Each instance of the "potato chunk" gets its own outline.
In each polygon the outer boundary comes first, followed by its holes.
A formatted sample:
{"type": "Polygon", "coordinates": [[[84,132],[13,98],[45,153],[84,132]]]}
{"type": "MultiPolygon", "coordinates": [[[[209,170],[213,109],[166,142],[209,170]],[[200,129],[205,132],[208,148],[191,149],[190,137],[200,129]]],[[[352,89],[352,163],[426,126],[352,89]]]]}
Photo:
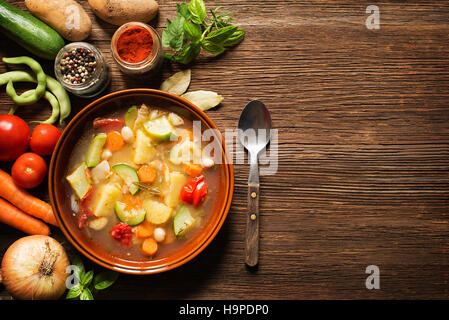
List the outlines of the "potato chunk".
{"type": "Polygon", "coordinates": [[[173,208],[178,204],[181,190],[184,184],[186,183],[187,179],[185,175],[179,172],[171,172],[169,175],[169,190],[167,195],[165,199],[165,204],[169,207],[173,208]]]}
{"type": "Polygon", "coordinates": [[[121,190],[114,184],[106,184],[101,187],[96,197],[96,201],[93,208],[93,214],[98,217],[107,216],[114,213],[114,208],[115,202],[121,198],[122,194],[121,190]]]}

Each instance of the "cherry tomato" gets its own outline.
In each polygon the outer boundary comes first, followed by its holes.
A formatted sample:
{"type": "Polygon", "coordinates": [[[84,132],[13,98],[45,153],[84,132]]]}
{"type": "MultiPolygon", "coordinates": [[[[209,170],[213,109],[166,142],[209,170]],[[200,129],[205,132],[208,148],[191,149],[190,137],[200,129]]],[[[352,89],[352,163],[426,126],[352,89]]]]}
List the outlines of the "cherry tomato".
{"type": "Polygon", "coordinates": [[[208,191],[207,184],[204,180],[204,176],[202,175],[194,178],[186,182],[181,190],[180,197],[182,201],[188,204],[194,205],[197,208],[206,196],[208,191]]]}
{"type": "Polygon", "coordinates": [[[26,122],[22,119],[14,115],[0,115],[0,161],[10,161],[15,159],[22,154],[27,150],[30,138],[30,130],[26,122]]]}
{"type": "Polygon", "coordinates": [[[29,152],[21,155],[14,163],[12,167],[11,174],[13,179],[16,184],[24,188],[32,188],[36,187],[41,184],[46,175],[47,169],[47,165],[42,157],[34,153],[29,152]]]}
{"type": "Polygon", "coordinates": [[[30,147],[32,151],[40,155],[50,155],[53,151],[58,140],[61,134],[58,128],[50,124],[38,124],[34,129],[31,138],[30,143],[30,147]]]}

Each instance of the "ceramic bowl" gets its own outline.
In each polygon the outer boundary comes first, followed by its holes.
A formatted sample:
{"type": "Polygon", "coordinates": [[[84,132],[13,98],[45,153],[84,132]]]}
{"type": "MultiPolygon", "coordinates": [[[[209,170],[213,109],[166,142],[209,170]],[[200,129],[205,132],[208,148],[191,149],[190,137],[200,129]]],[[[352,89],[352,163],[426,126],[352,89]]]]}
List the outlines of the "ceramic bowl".
{"type": "Polygon", "coordinates": [[[85,256],[96,263],[112,270],[132,274],[149,274],[163,272],[180,266],[198,255],[215,237],[224,222],[230,207],[233,193],[234,181],[233,169],[224,140],[214,123],[204,112],[188,101],[175,95],[163,91],[148,89],[130,89],[112,93],[104,96],[91,103],[74,116],[63,132],[56,146],[51,160],[49,172],[49,188],[50,200],[57,220],[62,231],[69,241],[85,256]],[[70,187],[65,178],[68,173],[69,160],[74,146],[86,128],[95,118],[107,115],[115,111],[126,109],[132,105],[139,105],[143,103],[158,106],[168,110],[180,113],[193,120],[200,120],[202,124],[202,130],[209,128],[217,129],[215,139],[221,143],[223,163],[218,165],[220,176],[218,190],[221,190],[213,195],[214,199],[213,211],[204,226],[198,234],[182,248],[161,258],[156,257],[147,261],[135,261],[118,258],[111,255],[99,244],[92,243],[82,231],[78,228],[71,209],[70,187]]]}

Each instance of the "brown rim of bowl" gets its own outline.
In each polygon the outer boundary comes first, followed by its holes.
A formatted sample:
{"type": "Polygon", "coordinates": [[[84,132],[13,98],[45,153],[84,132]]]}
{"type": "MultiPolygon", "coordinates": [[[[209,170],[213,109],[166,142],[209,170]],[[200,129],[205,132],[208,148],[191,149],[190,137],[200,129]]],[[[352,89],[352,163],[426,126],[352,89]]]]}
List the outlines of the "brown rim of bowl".
{"type": "Polygon", "coordinates": [[[92,261],[106,268],[116,271],[129,274],[154,274],[170,270],[180,266],[188,262],[204,250],[215,237],[225,221],[231,205],[234,188],[234,174],[230,156],[225,143],[223,136],[214,123],[204,112],[190,102],[180,97],[170,93],[153,89],[139,88],[122,90],[111,93],[97,99],[89,104],[76,114],[62,132],[61,136],[56,145],[52,156],[49,168],[49,195],[51,204],[57,221],[62,232],[72,245],[85,256],[92,261]],[[224,203],[220,212],[219,220],[206,237],[206,239],[196,247],[190,253],[179,259],[174,261],[167,265],[157,266],[150,269],[133,269],[115,265],[102,260],[96,256],[92,250],[83,247],[71,234],[67,227],[63,222],[58,206],[56,204],[56,197],[54,193],[54,187],[58,184],[54,180],[54,174],[58,152],[67,136],[72,128],[79,119],[94,106],[112,97],[117,97],[123,95],[134,94],[145,93],[176,101],[188,109],[202,121],[207,123],[210,127],[220,132],[221,143],[224,154],[226,169],[225,171],[228,188],[224,203]]]}

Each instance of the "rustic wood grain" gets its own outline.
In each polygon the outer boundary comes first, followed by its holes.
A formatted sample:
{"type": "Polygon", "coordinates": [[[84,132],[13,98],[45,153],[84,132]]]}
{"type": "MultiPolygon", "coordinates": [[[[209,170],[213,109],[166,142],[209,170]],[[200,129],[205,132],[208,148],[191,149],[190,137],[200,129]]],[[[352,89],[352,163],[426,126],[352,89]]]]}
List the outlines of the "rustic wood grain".
{"type": "MultiPolygon", "coordinates": [[[[225,97],[221,106],[208,112],[220,129],[236,128],[241,109],[252,99],[262,100],[271,111],[274,128],[278,128],[279,152],[277,175],[261,176],[260,203],[260,263],[256,270],[246,269],[244,261],[244,239],[247,214],[247,179],[250,167],[246,164],[235,164],[235,193],[230,213],[219,234],[204,252],[183,267],[161,274],[143,277],[123,275],[112,288],[97,294],[98,298],[125,299],[313,299],[448,298],[449,254],[449,1],[375,1],[381,10],[381,29],[373,31],[365,27],[365,8],[374,1],[270,1],[244,1],[218,0],[206,2],[209,7],[221,5],[234,12],[235,17],[248,34],[240,45],[217,58],[204,55],[193,65],[191,90],[215,90],[225,97]],[[372,264],[380,267],[380,290],[365,289],[366,267],[372,264]]],[[[180,68],[167,62],[160,77],[149,82],[123,75],[113,63],[109,48],[111,36],[116,28],[94,17],[85,1],[80,1],[93,20],[93,32],[89,40],[101,49],[112,67],[113,76],[109,92],[127,88],[144,87],[158,88],[159,82],[180,68]]],[[[160,15],[151,23],[161,33],[166,19],[175,16],[175,1],[160,1],[160,15]]],[[[28,121],[46,118],[50,113],[48,105],[22,107],[17,113],[28,121]]],[[[11,243],[24,235],[6,226],[0,225],[0,251],[2,255],[11,243]]],[[[27,53],[0,34],[0,56],[11,56],[27,53]]],[[[12,103],[4,92],[0,91],[0,113],[6,113],[12,103]]],[[[58,230],[53,229],[53,236],[62,242],[72,257],[75,251],[58,230]]],[[[73,115],[90,101],[72,97],[73,115]]],[[[48,200],[45,186],[31,192],[48,200]]],[[[7,292],[0,288],[0,298],[9,299],[7,292]]],[[[52,70],[52,63],[43,63],[47,72],[52,70]]],[[[0,73],[8,70],[4,64],[0,64],[0,73]]],[[[23,9],[23,1],[12,1],[23,9]]],[[[1,164],[2,168],[9,170],[9,164],[1,164]]]]}

